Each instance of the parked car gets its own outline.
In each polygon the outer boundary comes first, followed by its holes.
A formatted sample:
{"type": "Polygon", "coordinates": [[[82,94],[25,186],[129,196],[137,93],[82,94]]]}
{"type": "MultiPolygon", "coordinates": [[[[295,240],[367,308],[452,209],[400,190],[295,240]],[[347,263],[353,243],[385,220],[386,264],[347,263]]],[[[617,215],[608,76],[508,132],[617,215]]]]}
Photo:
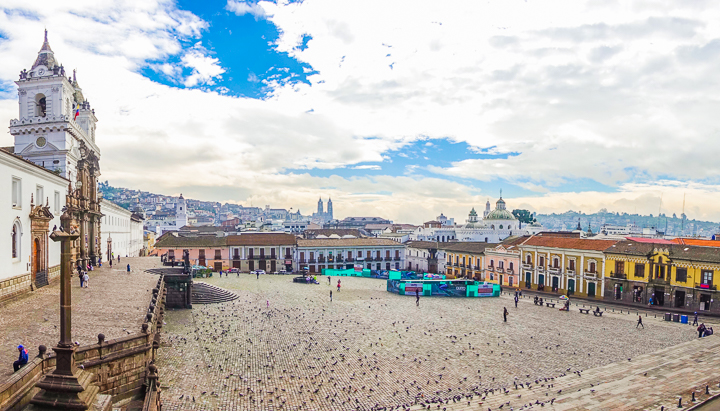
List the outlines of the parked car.
{"type": "Polygon", "coordinates": [[[227,272],[232,273],[234,274],[239,272],[239,269],[237,268],[232,268],[227,272]]]}
{"type": "Polygon", "coordinates": [[[287,274],[286,270],[281,270],[278,272],[276,273],[282,275],[287,274]]]}
{"type": "Polygon", "coordinates": [[[255,274],[265,274],[267,273],[263,270],[255,270],[255,271],[251,273],[255,274]]]}

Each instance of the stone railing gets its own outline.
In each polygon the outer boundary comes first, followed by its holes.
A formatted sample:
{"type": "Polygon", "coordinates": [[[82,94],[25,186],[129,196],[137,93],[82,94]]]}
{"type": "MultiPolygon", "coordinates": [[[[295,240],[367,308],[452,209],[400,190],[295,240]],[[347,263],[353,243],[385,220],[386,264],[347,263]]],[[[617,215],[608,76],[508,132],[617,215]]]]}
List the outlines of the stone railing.
{"type": "MultiPolygon", "coordinates": [[[[98,334],[98,343],[77,347],[75,354],[76,365],[95,374],[96,378],[94,384],[100,388],[100,393],[112,396],[114,401],[134,397],[145,397],[146,403],[150,402],[155,404],[155,408],[143,408],[152,411],[157,410],[159,402],[156,368],[151,372],[159,344],[163,322],[166,291],[162,275],[153,291],[140,333],[106,341],[104,334],[98,334]],[[146,386],[154,389],[146,390],[146,386]]],[[[0,383],[0,411],[14,411],[23,409],[40,389],[35,387],[45,374],[53,371],[56,365],[56,357],[54,353],[48,354],[46,346],[42,345],[38,347],[38,355],[6,380],[0,383]]]]}

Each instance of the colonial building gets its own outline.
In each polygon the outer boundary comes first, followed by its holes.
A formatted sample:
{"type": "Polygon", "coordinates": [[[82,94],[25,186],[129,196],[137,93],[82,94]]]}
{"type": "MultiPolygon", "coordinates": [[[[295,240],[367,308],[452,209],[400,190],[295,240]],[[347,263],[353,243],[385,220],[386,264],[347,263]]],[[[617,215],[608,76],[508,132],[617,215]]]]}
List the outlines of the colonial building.
{"type": "Polygon", "coordinates": [[[518,238],[511,238],[493,247],[486,248],[484,252],[485,270],[485,277],[488,281],[496,283],[502,286],[515,287],[520,287],[520,258],[521,252],[519,246],[525,242],[529,237],[520,237],[518,238]]]}
{"type": "Polygon", "coordinates": [[[60,271],[60,244],[49,240],[49,234],[53,227],[60,226],[60,216],[65,205],[69,181],[61,176],[4,150],[0,150],[0,196],[5,211],[0,219],[0,227],[6,235],[0,236],[0,248],[5,256],[0,259],[0,302],[47,284],[56,278],[60,271]]]}
{"type": "Polygon", "coordinates": [[[295,271],[294,256],[296,245],[296,239],[294,235],[282,233],[244,233],[240,235],[227,236],[227,243],[229,250],[230,266],[244,271],[263,270],[267,272],[273,272],[282,270],[289,271],[295,271]]]}
{"type": "Polygon", "coordinates": [[[617,242],[613,240],[598,240],[581,238],[577,235],[547,232],[542,232],[527,239],[519,245],[522,258],[522,276],[520,280],[520,286],[524,288],[573,295],[601,298],[604,293],[603,273],[605,269],[605,250],[617,242]]]}
{"type": "Polygon", "coordinates": [[[440,244],[440,250],[445,256],[446,262],[445,273],[448,277],[467,278],[483,281],[487,281],[498,282],[493,271],[486,274],[484,267],[485,263],[484,256],[485,251],[488,247],[496,245],[483,242],[459,242],[455,243],[440,244]]]}
{"type": "Polygon", "coordinates": [[[100,203],[103,210],[103,215],[101,221],[103,229],[99,244],[102,256],[102,260],[107,261],[112,257],[139,257],[144,247],[143,234],[143,220],[141,216],[102,198],[100,203]]]}
{"type": "Polygon", "coordinates": [[[445,253],[439,251],[439,243],[430,241],[410,241],[406,243],[406,269],[410,271],[434,273],[443,273],[445,265],[445,253]]]}
{"type": "Polygon", "coordinates": [[[619,300],[644,306],[650,304],[657,306],[694,311],[703,311],[720,312],[720,303],[714,300],[718,299],[717,286],[720,281],[716,273],[720,274],[720,255],[717,248],[711,247],[671,243],[661,240],[651,240],[643,238],[627,238],[605,249],[607,263],[604,271],[606,279],[605,299],[612,301],[619,300]]]}
{"type": "Polygon", "coordinates": [[[374,238],[330,238],[326,239],[297,239],[297,259],[300,269],[307,267],[310,272],[321,272],[323,268],[340,269],[352,268],[357,265],[373,270],[389,270],[394,269],[399,270],[405,267],[405,245],[391,240],[374,238]]]}

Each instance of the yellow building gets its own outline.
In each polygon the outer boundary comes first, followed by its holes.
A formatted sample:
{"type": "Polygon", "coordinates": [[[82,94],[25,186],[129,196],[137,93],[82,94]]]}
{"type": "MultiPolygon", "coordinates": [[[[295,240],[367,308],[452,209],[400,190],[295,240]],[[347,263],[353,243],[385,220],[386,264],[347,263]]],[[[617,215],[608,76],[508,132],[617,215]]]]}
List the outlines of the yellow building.
{"type": "Polygon", "coordinates": [[[605,265],[605,259],[604,250],[616,243],[616,240],[597,240],[582,238],[577,234],[543,232],[534,235],[519,245],[522,261],[521,266],[522,272],[520,280],[521,288],[587,297],[602,298],[604,289],[603,272],[605,265]]]}
{"type": "Polygon", "coordinates": [[[720,272],[720,249],[712,247],[681,245],[661,240],[634,239],[630,238],[619,242],[605,251],[606,259],[605,274],[607,285],[605,298],[609,300],[618,300],[643,305],[651,304],[658,306],[695,311],[707,311],[720,312],[720,301],[716,302],[718,279],[715,274],[720,272]]]}
{"type": "Polygon", "coordinates": [[[498,244],[491,244],[484,242],[459,242],[457,243],[440,243],[439,252],[445,253],[446,266],[445,273],[448,278],[468,278],[483,281],[487,280],[484,275],[484,252],[486,248],[493,247],[498,244]]]}

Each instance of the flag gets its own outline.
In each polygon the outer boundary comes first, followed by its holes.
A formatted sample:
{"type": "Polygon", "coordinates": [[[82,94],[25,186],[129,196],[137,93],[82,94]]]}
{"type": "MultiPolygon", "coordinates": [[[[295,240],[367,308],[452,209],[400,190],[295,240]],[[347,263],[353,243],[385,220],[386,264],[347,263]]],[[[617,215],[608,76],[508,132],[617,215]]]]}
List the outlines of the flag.
{"type": "Polygon", "coordinates": [[[73,118],[74,122],[79,114],[79,111],[80,107],[79,103],[76,103],[75,106],[75,110],[74,119],[73,118]]]}

